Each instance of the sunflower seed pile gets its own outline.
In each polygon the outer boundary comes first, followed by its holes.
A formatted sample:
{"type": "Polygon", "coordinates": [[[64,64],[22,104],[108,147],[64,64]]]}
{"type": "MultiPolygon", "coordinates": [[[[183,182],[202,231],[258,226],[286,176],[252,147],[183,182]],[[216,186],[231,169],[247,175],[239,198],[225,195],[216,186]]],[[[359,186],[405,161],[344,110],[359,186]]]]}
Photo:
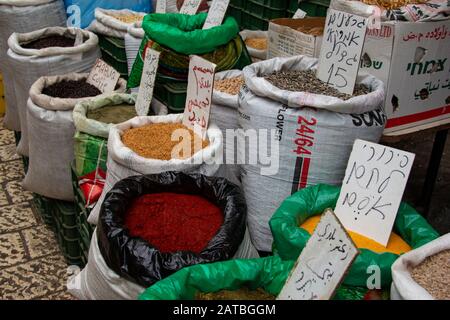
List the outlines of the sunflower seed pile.
{"type": "Polygon", "coordinates": [[[355,87],[354,94],[350,95],[342,93],[318,79],[313,71],[309,70],[305,70],[303,71],[283,71],[275,72],[265,77],[265,79],[275,86],[283,90],[299,92],[306,92],[331,96],[346,100],[352,97],[367,94],[369,91],[367,87],[357,84],[355,87]]]}

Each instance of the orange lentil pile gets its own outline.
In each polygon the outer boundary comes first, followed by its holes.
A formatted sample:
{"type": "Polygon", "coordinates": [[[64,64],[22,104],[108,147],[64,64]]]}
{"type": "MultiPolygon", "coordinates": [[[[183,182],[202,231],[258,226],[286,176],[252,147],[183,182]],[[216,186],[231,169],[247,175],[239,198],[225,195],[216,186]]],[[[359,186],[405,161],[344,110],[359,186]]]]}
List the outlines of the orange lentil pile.
{"type": "MultiPolygon", "coordinates": [[[[361,235],[355,232],[347,231],[350,236],[358,248],[368,249],[372,251],[377,253],[381,253],[388,252],[396,254],[402,254],[407,252],[411,250],[411,248],[400,236],[393,232],[391,234],[387,247],[385,247],[375,241],[361,235]]],[[[308,233],[312,234],[319,222],[321,217],[320,215],[309,218],[299,227],[305,229],[308,233]]]]}
{"type": "Polygon", "coordinates": [[[245,40],[245,44],[249,47],[259,50],[263,50],[267,49],[268,44],[267,43],[267,38],[249,38],[245,40]]]}
{"type": "Polygon", "coordinates": [[[154,123],[142,127],[129,129],[124,132],[122,136],[122,142],[129,148],[139,155],[146,158],[163,160],[178,159],[186,159],[191,157],[196,153],[209,145],[209,141],[203,139],[181,123],[154,123]],[[177,140],[172,142],[172,133],[177,129],[182,129],[186,132],[177,140]],[[180,148],[180,142],[190,144],[190,148],[180,148]],[[178,151],[173,158],[172,153],[176,146],[178,151]]]}

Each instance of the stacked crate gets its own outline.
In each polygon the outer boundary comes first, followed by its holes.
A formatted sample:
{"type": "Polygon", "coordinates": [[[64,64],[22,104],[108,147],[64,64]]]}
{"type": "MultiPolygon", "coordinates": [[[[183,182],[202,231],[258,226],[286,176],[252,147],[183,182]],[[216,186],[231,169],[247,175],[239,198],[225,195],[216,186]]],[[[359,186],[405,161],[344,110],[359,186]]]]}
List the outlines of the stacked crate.
{"type": "Polygon", "coordinates": [[[103,60],[114,68],[118,72],[120,73],[121,78],[128,79],[128,68],[126,52],[125,47],[125,40],[120,38],[115,38],[102,35],[98,34],[99,42],[99,46],[101,50],[103,60]]]}

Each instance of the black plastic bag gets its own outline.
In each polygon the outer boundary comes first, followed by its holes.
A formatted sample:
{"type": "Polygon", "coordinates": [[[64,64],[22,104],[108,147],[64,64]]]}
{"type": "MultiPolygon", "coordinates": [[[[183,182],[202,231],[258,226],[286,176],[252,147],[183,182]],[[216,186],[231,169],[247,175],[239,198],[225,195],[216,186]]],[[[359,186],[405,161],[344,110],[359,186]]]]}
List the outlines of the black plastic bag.
{"type": "Polygon", "coordinates": [[[142,286],[147,287],[185,267],[197,264],[228,260],[233,257],[243,240],[246,227],[246,216],[247,208],[244,197],[239,187],[223,178],[207,177],[200,174],[189,174],[174,172],[166,172],[161,174],[137,176],[124,179],[118,182],[106,196],[101,208],[99,223],[97,229],[98,244],[102,255],[107,265],[119,275],[142,286]],[[124,224],[124,217],[133,199],[145,194],[158,193],[167,192],[202,196],[218,206],[224,214],[224,222],[215,236],[210,241],[205,249],[200,254],[184,251],[172,253],[162,253],[146,241],[136,237],[131,237],[124,224]]]}

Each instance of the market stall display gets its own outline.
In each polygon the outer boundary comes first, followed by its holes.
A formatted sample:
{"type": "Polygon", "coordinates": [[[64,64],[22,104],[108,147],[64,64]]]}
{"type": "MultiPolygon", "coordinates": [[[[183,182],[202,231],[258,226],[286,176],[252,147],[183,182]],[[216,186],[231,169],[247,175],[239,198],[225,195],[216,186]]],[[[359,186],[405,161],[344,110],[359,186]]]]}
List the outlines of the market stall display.
{"type": "MultiPolygon", "coordinates": [[[[310,236],[309,232],[300,226],[311,217],[319,215],[327,208],[334,208],[340,192],[340,187],[319,184],[299,191],[286,199],[276,211],[270,221],[270,225],[274,240],[273,248],[275,253],[285,260],[291,260],[296,259],[305,246],[310,236]]],[[[367,268],[372,265],[377,265],[380,269],[381,285],[384,289],[392,283],[391,267],[395,260],[399,257],[399,253],[409,250],[397,237],[391,235],[390,245],[384,250],[379,250],[379,246],[374,247],[373,241],[358,241],[360,245],[360,254],[356,259],[344,281],[346,285],[362,287],[366,287],[368,277],[367,268]]],[[[411,248],[418,248],[437,238],[438,234],[426,221],[423,217],[407,204],[402,203],[400,207],[395,221],[394,230],[411,248]]]]}
{"type": "Polygon", "coordinates": [[[450,234],[446,234],[402,256],[393,263],[392,268],[392,276],[393,280],[391,290],[391,298],[394,300],[432,300],[437,299],[442,300],[446,300],[450,299],[450,286],[449,282],[448,271],[450,264],[450,234]]]}
{"type": "MultiPolygon", "coordinates": [[[[272,148],[277,142],[279,153],[279,162],[271,162],[272,167],[267,164],[246,164],[241,166],[243,187],[249,207],[248,222],[252,239],[258,250],[271,252],[272,238],[268,223],[269,219],[284,199],[300,189],[322,183],[339,185],[344,177],[347,161],[355,138],[376,142],[380,139],[386,119],[381,106],[384,96],[384,87],[382,82],[372,76],[360,76],[356,83],[366,87],[368,93],[343,100],[340,94],[332,93],[326,83],[319,83],[313,94],[309,84],[313,79],[307,77],[307,70],[317,70],[317,59],[301,56],[288,58],[277,58],[256,63],[244,69],[245,86],[241,90],[239,97],[238,121],[242,130],[276,130],[274,137],[268,139],[272,148]],[[302,73],[302,79],[295,76],[302,73]]],[[[244,159],[255,147],[247,143],[238,149],[240,159],[244,159]]]]}
{"type": "Polygon", "coordinates": [[[98,39],[96,35],[90,32],[79,29],[58,27],[50,27],[27,33],[13,33],[8,40],[9,49],[8,52],[8,58],[10,62],[10,66],[14,71],[14,85],[16,105],[10,108],[16,108],[20,116],[21,138],[17,150],[18,153],[24,156],[29,156],[29,148],[27,118],[27,101],[32,84],[42,76],[47,76],[62,75],[74,72],[86,72],[90,70],[101,53],[98,48],[98,39]],[[30,44],[37,47],[36,49],[30,48],[30,44]],[[66,45],[63,47],[57,47],[62,43],[66,45]],[[66,46],[72,42],[73,40],[73,45],[66,46]]]}
{"type": "MultiPolygon", "coordinates": [[[[81,74],[73,73],[61,76],[42,77],[33,84],[30,90],[30,97],[27,104],[27,123],[29,135],[30,165],[23,183],[25,189],[50,198],[69,201],[73,201],[74,197],[71,180],[70,165],[74,157],[74,140],[75,128],[73,120],[73,109],[77,103],[90,98],[82,87],[89,87],[91,91],[91,97],[99,94],[96,88],[86,83],[88,74],[81,74]]],[[[120,79],[116,88],[116,92],[124,92],[126,88],[126,81],[120,79]]]]}
{"type": "Polygon", "coordinates": [[[8,106],[4,122],[6,128],[16,131],[20,131],[20,116],[18,110],[14,85],[14,79],[16,75],[9,64],[7,59],[8,43],[8,39],[12,33],[26,33],[46,27],[51,26],[61,26],[65,25],[66,19],[64,7],[62,2],[58,0],[0,0],[0,72],[3,75],[5,88],[5,99],[8,106]]]}
{"type": "Polygon", "coordinates": [[[153,124],[181,124],[182,120],[182,115],[168,115],[163,116],[138,117],[121,124],[115,126],[110,129],[108,144],[107,176],[104,190],[97,204],[94,208],[89,217],[89,222],[93,224],[97,224],[101,205],[108,191],[120,180],[132,176],[140,174],[156,174],[167,171],[196,172],[204,174],[208,176],[214,176],[221,166],[213,161],[215,156],[223,146],[223,137],[221,131],[215,124],[211,123],[207,133],[207,137],[209,145],[189,158],[185,159],[160,160],[141,157],[125,145],[122,138],[126,130],[137,128],[153,124]]]}

